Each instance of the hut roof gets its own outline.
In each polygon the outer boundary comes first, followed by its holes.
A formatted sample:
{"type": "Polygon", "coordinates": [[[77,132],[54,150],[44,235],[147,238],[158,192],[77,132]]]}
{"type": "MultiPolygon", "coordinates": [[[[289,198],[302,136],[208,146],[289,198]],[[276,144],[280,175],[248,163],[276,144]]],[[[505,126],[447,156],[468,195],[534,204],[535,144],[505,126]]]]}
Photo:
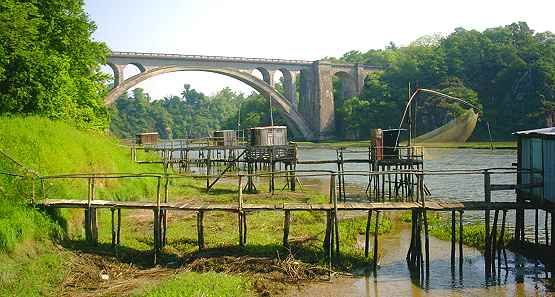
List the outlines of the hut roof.
{"type": "Polygon", "coordinates": [[[287,127],[285,126],[264,126],[260,127],[254,127],[250,129],[265,129],[278,128],[282,129],[287,127]]]}
{"type": "Polygon", "coordinates": [[[547,127],[549,128],[545,128],[529,130],[519,131],[512,134],[521,135],[544,135],[555,136],[555,127],[547,127]]]}

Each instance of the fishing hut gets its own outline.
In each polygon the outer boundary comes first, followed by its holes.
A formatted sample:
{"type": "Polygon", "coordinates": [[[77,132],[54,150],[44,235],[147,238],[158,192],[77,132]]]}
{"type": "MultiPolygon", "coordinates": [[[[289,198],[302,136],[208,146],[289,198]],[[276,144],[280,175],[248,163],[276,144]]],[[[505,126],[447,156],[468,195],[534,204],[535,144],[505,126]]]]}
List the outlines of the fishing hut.
{"type": "MultiPolygon", "coordinates": [[[[514,133],[517,137],[518,141],[517,166],[517,185],[516,190],[518,203],[532,203],[535,207],[535,227],[534,242],[538,244],[538,213],[540,209],[545,212],[544,219],[545,234],[549,233],[547,228],[550,211],[555,207],[555,127],[549,128],[521,131],[514,133]]],[[[517,209],[515,232],[515,239],[523,243],[526,240],[524,219],[525,215],[525,209],[517,209]]],[[[551,235],[555,234],[555,218],[551,211],[551,235]]]]}
{"type": "MultiPolygon", "coordinates": [[[[345,163],[368,163],[368,172],[373,173],[380,172],[384,174],[369,174],[368,184],[366,190],[366,195],[369,200],[377,202],[386,200],[391,201],[412,201],[415,195],[415,189],[417,182],[411,172],[423,170],[423,152],[422,147],[413,146],[409,144],[405,145],[399,145],[398,139],[407,130],[401,129],[373,129],[371,136],[371,140],[367,151],[356,150],[341,148],[337,150],[337,160],[339,177],[340,198],[346,199],[345,180],[345,163]],[[366,153],[367,157],[363,159],[346,158],[346,155],[352,153],[359,154],[366,153]]],[[[425,189],[426,193],[430,192],[425,189]]]]}
{"type": "Polygon", "coordinates": [[[148,132],[144,133],[140,133],[136,134],[136,144],[139,145],[150,145],[155,144],[159,142],[159,133],[157,132],[148,132]]]}
{"type": "MultiPolygon", "coordinates": [[[[265,127],[257,127],[249,129],[249,144],[246,149],[245,160],[247,164],[247,173],[252,174],[259,170],[267,170],[273,173],[279,164],[280,170],[282,164],[290,174],[287,178],[287,184],[293,192],[295,189],[295,180],[294,171],[296,166],[297,156],[296,144],[288,142],[286,126],[267,126],[265,127]]],[[[256,187],[254,183],[253,177],[249,175],[245,189],[248,192],[256,192],[256,187]]],[[[275,188],[275,177],[271,174],[269,184],[269,191],[273,192],[275,188]]]]}

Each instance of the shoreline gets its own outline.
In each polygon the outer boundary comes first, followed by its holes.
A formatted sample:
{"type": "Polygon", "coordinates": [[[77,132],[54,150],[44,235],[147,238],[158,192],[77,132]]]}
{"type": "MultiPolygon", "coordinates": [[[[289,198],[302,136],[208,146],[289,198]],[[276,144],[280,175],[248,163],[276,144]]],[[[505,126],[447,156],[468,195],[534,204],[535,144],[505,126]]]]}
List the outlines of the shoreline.
{"type": "MultiPolygon", "coordinates": [[[[323,148],[336,149],[344,147],[368,147],[370,143],[369,141],[326,141],[322,142],[296,142],[299,148],[310,149],[323,148]]],[[[464,143],[430,143],[416,144],[416,146],[420,146],[427,148],[462,149],[491,149],[492,145],[488,142],[468,142],[464,143]]],[[[498,141],[493,143],[493,149],[508,149],[515,150],[517,149],[517,145],[516,141],[498,141]]]]}

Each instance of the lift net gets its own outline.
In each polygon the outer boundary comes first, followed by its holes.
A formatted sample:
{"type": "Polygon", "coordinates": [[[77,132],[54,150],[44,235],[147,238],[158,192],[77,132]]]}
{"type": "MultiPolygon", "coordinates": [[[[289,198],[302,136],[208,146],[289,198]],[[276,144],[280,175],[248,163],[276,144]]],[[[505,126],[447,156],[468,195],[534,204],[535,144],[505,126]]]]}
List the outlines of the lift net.
{"type": "Polygon", "coordinates": [[[477,124],[478,116],[473,110],[468,110],[468,111],[444,125],[429,132],[415,138],[414,141],[417,143],[464,143],[472,134],[477,124]]]}

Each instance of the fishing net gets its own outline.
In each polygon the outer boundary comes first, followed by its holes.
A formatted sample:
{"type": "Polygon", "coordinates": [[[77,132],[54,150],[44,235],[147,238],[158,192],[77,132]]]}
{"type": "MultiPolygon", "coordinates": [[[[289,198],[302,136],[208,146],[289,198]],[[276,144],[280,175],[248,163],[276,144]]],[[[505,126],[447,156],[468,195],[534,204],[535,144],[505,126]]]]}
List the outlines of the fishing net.
{"type": "Polygon", "coordinates": [[[415,138],[414,141],[417,143],[440,143],[453,142],[464,143],[471,136],[477,124],[478,116],[473,110],[469,110],[460,116],[450,121],[446,124],[429,132],[415,138]]]}

